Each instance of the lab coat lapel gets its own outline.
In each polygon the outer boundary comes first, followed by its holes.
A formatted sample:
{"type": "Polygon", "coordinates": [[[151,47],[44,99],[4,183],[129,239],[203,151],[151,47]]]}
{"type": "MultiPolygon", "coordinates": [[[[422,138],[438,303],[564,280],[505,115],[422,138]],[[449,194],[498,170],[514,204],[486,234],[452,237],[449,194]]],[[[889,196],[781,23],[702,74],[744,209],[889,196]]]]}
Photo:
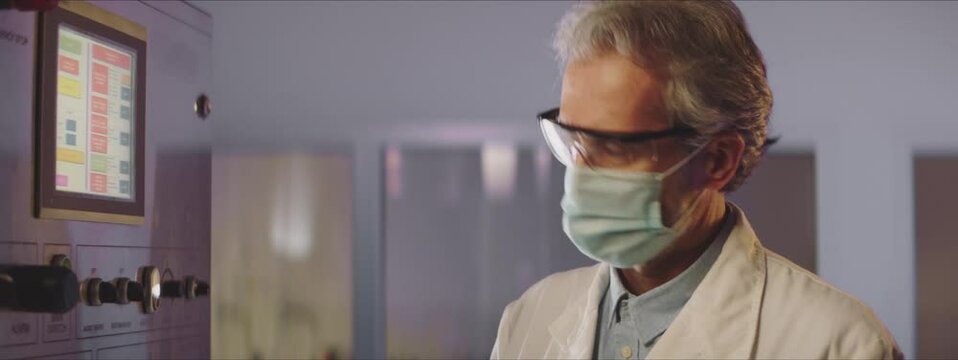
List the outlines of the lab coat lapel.
{"type": "Polygon", "coordinates": [[[609,268],[607,264],[602,263],[592,266],[595,270],[586,292],[575,292],[574,288],[567,289],[572,293],[570,303],[558,317],[548,327],[549,332],[560,350],[558,358],[571,358],[586,359],[591,358],[593,350],[599,303],[608,285],[609,277],[609,268]]]}
{"type": "Polygon", "coordinates": [[[714,358],[741,359],[751,357],[757,336],[759,315],[766,277],[766,261],[765,252],[741,210],[733,205],[738,220],[725,243],[720,255],[686,305],[649,353],[648,358],[714,358]]]}

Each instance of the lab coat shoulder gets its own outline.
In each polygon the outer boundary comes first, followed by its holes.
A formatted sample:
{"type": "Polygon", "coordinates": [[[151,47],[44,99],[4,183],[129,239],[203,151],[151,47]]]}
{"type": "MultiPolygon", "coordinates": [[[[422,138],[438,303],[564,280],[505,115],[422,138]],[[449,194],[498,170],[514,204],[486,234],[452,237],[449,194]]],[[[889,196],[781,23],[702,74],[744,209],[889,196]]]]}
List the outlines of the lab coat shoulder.
{"type": "Polygon", "coordinates": [[[555,357],[559,349],[552,339],[540,335],[549,333],[548,326],[557,318],[573,303],[581,300],[586,295],[583,289],[588,288],[598,273],[602,273],[602,263],[594,265],[551,274],[530,287],[516,300],[507,305],[503,312],[498,329],[497,339],[492,351],[491,359],[539,358],[555,357]]]}
{"type": "Polygon", "coordinates": [[[765,248],[767,263],[767,278],[755,351],[756,358],[762,358],[783,356],[805,358],[876,359],[897,359],[903,357],[893,338],[872,310],[862,302],[783,257],[765,248]]]}

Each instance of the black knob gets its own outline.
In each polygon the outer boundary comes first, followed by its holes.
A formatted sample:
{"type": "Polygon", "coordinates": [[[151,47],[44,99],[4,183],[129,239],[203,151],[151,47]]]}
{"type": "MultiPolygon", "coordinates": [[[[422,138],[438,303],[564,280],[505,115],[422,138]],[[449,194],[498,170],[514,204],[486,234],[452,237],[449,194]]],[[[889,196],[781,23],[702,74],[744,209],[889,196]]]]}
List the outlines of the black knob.
{"type": "Polygon", "coordinates": [[[119,300],[116,287],[112,283],[103,281],[99,278],[90,278],[84,281],[83,291],[84,300],[87,305],[94,306],[99,306],[105,303],[118,303],[119,300]]]}
{"type": "Polygon", "coordinates": [[[183,284],[181,281],[172,280],[168,281],[164,281],[161,286],[161,297],[170,298],[180,298],[185,296],[184,291],[183,284]]]}
{"type": "Polygon", "coordinates": [[[205,282],[201,281],[198,281],[197,284],[195,291],[196,296],[208,296],[209,294],[209,284],[205,282]]]}
{"type": "Polygon", "coordinates": [[[200,280],[193,276],[186,276],[184,279],[184,283],[185,297],[188,299],[192,299],[198,296],[205,296],[209,294],[209,284],[205,282],[200,280]]]}
{"type": "Polygon", "coordinates": [[[98,291],[101,303],[118,303],[118,296],[117,291],[114,285],[108,282],[101,282],[99,285],[99,289],[98,291]]]}
{"type": "Polygon", "coordinates": [[[196,100],[194,104],[194,110],[201,119],[205,119],[209,116],[212,111],[212,106],[210,98],[205,94],[201,94],[196,100]]]}
{"type": "Polygon", "coordinates": [[[139,302],[144,298],[143,286],[139,283],[128,278],[117,278],[112,282],[116,288],[117,300],[117,304],[126,304],[132,301],[139,302]]]}
{"type": "Polygon", "coordinates": [[[139,302],[143,301],[144,295],[144,290],[142,284],[135,282],[131,281],[128,285],[126,294],[129,301],[139,302]]]}
{"type": "Polygon", "coordinates": [[[75,274],[69,268],[55,266],[17,265],[0,266],[0,308],[17,311],[53,313],[63,313],[72,309],[79,300],[79,283],[75,274]]]}

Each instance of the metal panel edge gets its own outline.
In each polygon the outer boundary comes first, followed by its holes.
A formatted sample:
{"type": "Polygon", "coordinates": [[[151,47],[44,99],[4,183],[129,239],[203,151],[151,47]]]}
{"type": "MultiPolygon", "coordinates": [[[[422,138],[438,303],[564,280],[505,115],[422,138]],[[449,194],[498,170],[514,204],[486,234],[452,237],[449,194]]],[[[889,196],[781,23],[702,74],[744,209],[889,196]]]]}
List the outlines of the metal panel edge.
{"type": "Polygon", "coordinates": [[[213,32],[213,20],[211,15],[207,12],[194,5],[184,1],[154,0],[140,0],[140,2],[147,6],[189,26],[203,34],[211,37],[213,32]]]}

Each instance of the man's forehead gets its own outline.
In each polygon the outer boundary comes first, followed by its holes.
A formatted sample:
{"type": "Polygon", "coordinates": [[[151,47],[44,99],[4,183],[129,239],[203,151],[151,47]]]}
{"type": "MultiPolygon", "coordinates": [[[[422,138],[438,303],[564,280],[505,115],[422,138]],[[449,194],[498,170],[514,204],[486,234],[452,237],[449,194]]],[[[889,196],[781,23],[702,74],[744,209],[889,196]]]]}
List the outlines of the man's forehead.
{"type": "Polygon", "coordinates": [[[570,61],[565,70],[563,77],[562,98],[560,107],[563,120],[575,125],[599,130],[618,131],[637,131],[660,130],[668,128],[662,98],[662,81],[659,77],[633,63],[627,58],[618,54],[608,54],[592,58],[570,61]]]}

